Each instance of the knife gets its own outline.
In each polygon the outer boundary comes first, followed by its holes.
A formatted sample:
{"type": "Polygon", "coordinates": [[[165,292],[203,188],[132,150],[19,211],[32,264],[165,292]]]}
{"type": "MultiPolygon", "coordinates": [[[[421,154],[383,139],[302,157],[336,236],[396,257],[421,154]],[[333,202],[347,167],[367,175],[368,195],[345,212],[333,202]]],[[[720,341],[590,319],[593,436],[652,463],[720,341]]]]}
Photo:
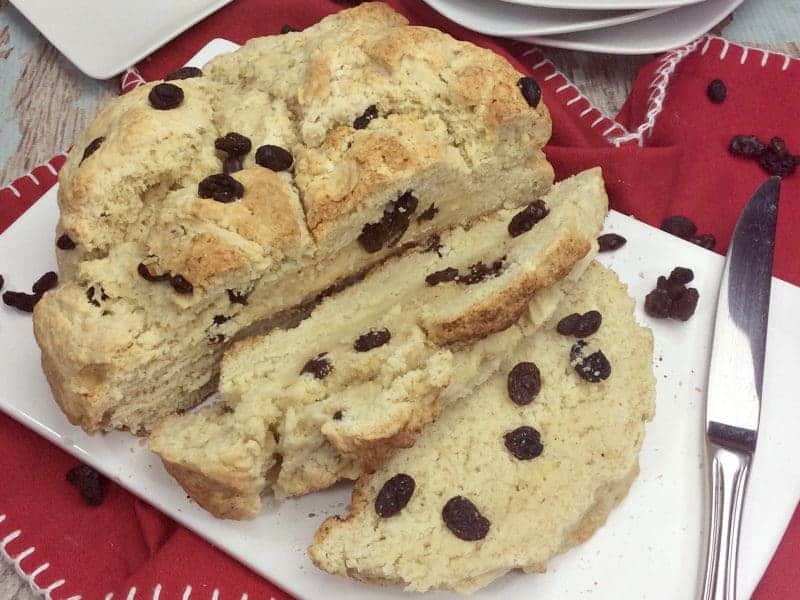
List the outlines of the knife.
{"type": "Polygon", "coordinates": [[[758,435],[774,246],[781,178],[773,177],[762,184],[749,200],[738,220],[728,252],[719,290],[707,393],[706,429],[710,476],[710,514],[706,566],[702,595],[703,600],[735,600],[739,533],[748,474],[758,435]]]}

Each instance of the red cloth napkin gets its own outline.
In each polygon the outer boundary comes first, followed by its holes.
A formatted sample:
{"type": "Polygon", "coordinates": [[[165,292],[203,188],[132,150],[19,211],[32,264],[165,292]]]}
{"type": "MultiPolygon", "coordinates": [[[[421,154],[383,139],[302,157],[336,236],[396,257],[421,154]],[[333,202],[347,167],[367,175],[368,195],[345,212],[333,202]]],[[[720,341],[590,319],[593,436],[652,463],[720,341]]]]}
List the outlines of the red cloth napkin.
{"type": "MultiPolygon", "coordinates": [[[[800,74],[800,62],[709,37],[655,59],[641,70],[631,95],[616,120],[603,117],[580,92],[537,51],[523,44],[482,37],[448,22],[418,0],[397,0],[390,2],[413,22],[435,27],[498,52],[539,81],[553,116],[554,134],[547,151],[559,178],[598,164],[603,165],[613,207],[657,226],[667,214],[686,214],[696,221],[701,231],[715,234],[718,251],[725,251],[739,209],[766,175],[757,164],[730,156],[725,148],[732,135],[749,132],[767,139],[778,134],[800,154],[800,127],[794,110],[800,74]],[[713,104],[705,97],[707,84],[718,77],[726,82],[729,96],[723,104],[713,104]]],[[[112,592],[116,598],[240,597],[285,599],[289,596],[113,483],[101,507],[85,507],[65,480],[65,473],[77,461],[5,416],[0,418],[0,548],[39,589],[50,590],[51,598],[103,598],[112,592]]],[[[341,7],[327,0],[238,0],[203,21],[137,66],[144,79],[155,79],[176,68],[215,36],[241,42],[253,36],[277,33],[285,23],[302,29],[341,7]]],[[[797,598],[800,587],[800,511],[794,517],[780,547],[753,598],[760,600],[797,598]]],[[[800,285],[800,264],[793,252],[792,238],[800,233],[800,211],[796,204],[800,183],[800,174],[785,179],[778,234],[776,275],[800,285]]],[[[64,161],[61,155],[0,191],[0,232],[55,183],[55,173],[64,161]]],[[[135,72],[125,78],[129,86],[139,78],[135,72]]]]}

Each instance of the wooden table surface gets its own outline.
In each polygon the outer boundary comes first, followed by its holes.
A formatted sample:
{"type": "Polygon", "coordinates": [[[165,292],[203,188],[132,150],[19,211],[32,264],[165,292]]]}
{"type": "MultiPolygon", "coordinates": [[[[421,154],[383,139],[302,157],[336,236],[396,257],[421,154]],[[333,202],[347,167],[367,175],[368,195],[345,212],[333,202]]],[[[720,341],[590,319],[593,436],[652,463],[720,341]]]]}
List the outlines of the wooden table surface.
{"type": "MultiPolygon", "coordinates": [[[[82,74],[65,59],[5,0],[0,0],[0,187],[67,148],[105,102],[118,92],[118,81],[95,81],[82,74]]],[[[544,48],[546,54],[606,114],[615,114],[628,94],[640,65],[650,60],[651,56],[633,57],[582,53],[544,48]]],[[[800,0],[748,0],[716,31],[728,39],[800,56],[800,0]]],[[[0,600],[28,600],[37,597],[14,571],[14,567],[0,558],[0,600]]]]}

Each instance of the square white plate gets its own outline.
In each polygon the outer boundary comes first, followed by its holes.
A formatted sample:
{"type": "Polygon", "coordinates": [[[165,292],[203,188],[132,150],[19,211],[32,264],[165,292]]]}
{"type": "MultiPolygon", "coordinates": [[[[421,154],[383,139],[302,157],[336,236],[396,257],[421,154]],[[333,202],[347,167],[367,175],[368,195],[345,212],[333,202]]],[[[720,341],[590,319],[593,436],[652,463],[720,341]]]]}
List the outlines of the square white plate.
{"type": "Polygon", "coordinates": [[[101,0],[76,0],[64,1],[42,0],[10,0],[13,5],[60,51],[85,74],[98,79],[110,78],[131,66],[186,29],[232,0],[101,0]]]}
{"type": "Polygon", "coordinates": [[[703,2],[675,9],[650,18],[614,26],[553,36],[513,36],[520,40],[533,44],[582,51],[633,55],[658,53],[688,44],[709,31],[737,8],[744,0],[705,0],[703,2]]]}
{"type": "Polygon", "coordinates": [[[655,16],[670,10],[670,6],[645,10],[570,10],[524,6],[504,2],[477,0],[424,0],[433,8],[447,18],[467,28],[484,34],[505,37],[552,35],[600,28],[629,23],[655,16]]]}
{"type": "Polygon", "coordinates": [[[679,6],[684,6],[701,2],[705,0],[501,0],[505,2],[529,6],[565,9],[612,10],[668,8],[679,6]]]}
{"type": "MultiPolygon", "coordinates": [[[[612,211],[605,227],[628,238],[627,246],[600,259],[618,273],[638,301],[637,318],[652,327],[655,336],[656,416],[647,429],[641,456],[641,473],[627,497],[611,515],[607,523],[587,542],[554,559],[545,575],[508,575],[472,597],[479,599],[515,597],[560,600],[566,598],[671,600],[695,597],[703,552],[705,501],[703,405],[716,293],[723,263],[722,257],[612,211]],[[641,312],[641,300],[660,276],[678,265],[694,268],[700,301],[696,314],[686,323],[651,320],[641,312]]],[[[328,515],[343,513],[350,498],[348,485],[285,502],[268,501],[261,515],[251,522],[218,521],[191,502],[139,440],[121,431],[90,437],[68,423],[54,403],[39,364],[39,352],[32,335],[30,316],[2,306],[0,310],[0,409],[75,456],[88,463],[299,598],[335,600],[396,600],[420,597],[391,588],[375,587],[321,573],[311,564],[305,552],[319,523],[328,515]]],[[[774,279],[772,297],[761,431],[746,502],[740,559],[740,594],[750,596],[777,546],[800,496],[800,405],[796,401],[796,369],[800,361],[800,289],[774,279]]],[[[57,219],[56,190],[51,190],[0,237],[0,268],[11,290],[26,290],[42,272],[56,268],[52,240],[57,219]]],[[[219,39],[205,48],[191,63],[200,66],[212,56],[237,46],[219,39]]],[[[433,593],[432,598],[462,598],[448,594],[433,593]]]]}

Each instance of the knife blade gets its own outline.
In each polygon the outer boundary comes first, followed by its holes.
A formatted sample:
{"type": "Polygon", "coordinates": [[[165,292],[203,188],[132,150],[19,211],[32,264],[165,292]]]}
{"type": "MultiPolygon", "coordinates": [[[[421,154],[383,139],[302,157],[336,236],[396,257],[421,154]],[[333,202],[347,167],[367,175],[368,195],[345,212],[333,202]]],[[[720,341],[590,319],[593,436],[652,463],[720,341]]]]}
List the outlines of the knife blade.
{"type": "Polygon", "coordinates": [[[706,411],[706,430],[709,455],[710,510],[706,564],[702,593],[703,600],[735,600],[739,538],[748,475],[757,440],[761,405],[772,269],[780,187],[780,178],[773,177],[762,184],[748,201],[738,220],[728,252],[719,291],[708,384],[706,411]]]}
{"type": "Polygon", "coordinates": [[[755,448],[759,422],[773,258],[781,178],[773,177],[764,182],[755,192],[741,213],[733,235],[722,277],[718,299],[708,385],[706,420],[708,439],[720,445],[752,452],[755,448]]]}

